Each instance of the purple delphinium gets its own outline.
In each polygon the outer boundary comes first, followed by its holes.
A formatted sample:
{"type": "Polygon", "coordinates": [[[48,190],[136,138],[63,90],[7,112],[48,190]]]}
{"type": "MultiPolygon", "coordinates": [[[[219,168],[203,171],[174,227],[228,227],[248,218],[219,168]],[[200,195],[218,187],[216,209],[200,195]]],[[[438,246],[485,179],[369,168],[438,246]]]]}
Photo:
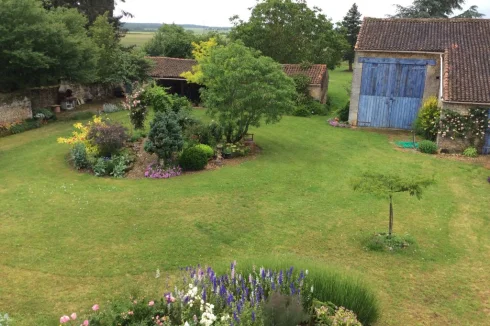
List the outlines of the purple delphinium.
{"type": "Polygon", "coordinates": [[[144,174],[146,178],[159,179],[167,179],[178,176],[182,175],[182,170],[180,166],[174,167],[164,168],[157,164],[150,164],[147,168],[144,174]]]}

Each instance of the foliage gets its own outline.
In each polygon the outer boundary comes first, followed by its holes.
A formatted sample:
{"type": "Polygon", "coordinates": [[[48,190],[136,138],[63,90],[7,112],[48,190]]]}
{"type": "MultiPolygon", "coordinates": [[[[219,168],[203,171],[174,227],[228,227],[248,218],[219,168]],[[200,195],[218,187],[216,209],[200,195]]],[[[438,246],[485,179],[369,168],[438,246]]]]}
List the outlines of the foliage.
{"type": "Polygon", "coordinates": [[[89,111],[83,111],[81,112],[75,112],[75,113],[70,115],[67,119],[69,120],[78,121],[90,119],[94,116],[94,113],[89,111]]]}
{"type": "Polygon", "coordinates": [[[194,147],[196,147],[202,150],[206,155],[208,159],[208,160],[214,157],[214,152],[213,148],[205,144],[199,144],[194,147]]]}
{"type": "Polygon", "coordinates": [[[207,166],[208,160],[208,156],[204,149],[197,146],[193,146],[184,150],[179,159],[179,164],[184,171],[196,171],[203,170],[207,166]]]}
{"type": "Polygon", "coordinates": [[[328,114],[329,112],[329,107],[328,103],[324,104],[323,104],[318,101],[314,99],[312,99],[308,104],[307,102],[308,109],[311,110],[312,115],[317,115],[324,116],[328,114]]]}
{"type": "Polygon", "coordinates": [[[110,171],[108,171],[108,166],[107,162],[108,158],[103,157],[99,157],[96,161],[94,165],[93,164],[92,169],[95,175],[99,177],[104,176],[110,174],[110,171]]]}
{"type": "Polygon", "coordinates": [[[88,154],[94,154],[98,153],[99,149],[88,139],[88,134],[93,125],[100,125],[104,124],[104,123],[101,117],[94,116],[92,121],[89,121],[85,126],[81,123],[77,123],[73,125],[76,130],[72,132],[72,137],[66,138],[58,138],[57,142],[61,144],[66,144],[73,145],[80,142],[84,144],[88,154]]]}
{"type": "Polygon", "coordinates": [[[81,169],[88,168],[90,164],[89,163],[87,152],[86,148],[84,143],[80,142],[76,142],[78,143],[75,143],[71,150],[71,158],[76,169],[80,170],[81,169]]]}
{"type": "Polygon", "coordinates": [[[347,60],[349,64],[349,71],[353,71],[352,65],[354,61],[355,57],[355,47],[357,43],[358,34],[359,34],[362,22],[361,19],[361,13],[359,12],[357,4],[354,3],[341,23],[341,32],[346,38],[349,44],[349,49],[345,52],[344,56],[344,60],[347,60]]]}
{"type": "Polygon", "coordinates": [[[435,142],[428,140],[423,140],[419,142],[418,148],[420,152],[427,154],[433,154],[437,153],[437,145],[435,142]]]}
{"type": "Polygon", "coordinates": [[[158,30],[153,37],[144,47],[144,51],[150,56],[161,56],[177,58],[191,58],[192,52],[192,43],[194,40],[194,34],[186,30],[182,27],[174,24],[163,24],[158,30]]]}
{"type": "Polygon", "coordinates": [[[147,136],[147,133],[145,131],[139,130],[133,133],[130,138],[130,142],[136,142],[147,136]]]}
{"type": "Polygon", "coordinates": [[[98,157],[94,165],[93,163],[92,169],[95,175],[100,177],[112,175],[115,178],[123,178],[132,162],[132,160],[128,155],[122,154],[120,155],[115,155],[111,158],[107,157],[98,157]]]}
{"type": "Polygon", "coordinates": [[[397,193],[408,193],[412,196],[416,196],[420,200],[424,189],[433,184],[434,184],[434,180],[420,177],[416,178],[411,177],[411,178],[401,176],[393,174],[385,174],[377,172],[365,172],[361,177],[354,180],[353,185],[354,190],[379,196],[389,198],[390,204],[389,229],[388,235],[391,236],[393,227],[393,195],[397,193]]]}
{"type": "Polygon", "coordinates": [[[157,179],[167,179],[178,176],[182,175],[182,170],[179,166],[175,167],[168,167],[166,168],[157,163],[154,163],[149,165],[145,171],[145,176],[146,178],[157,179]]]}
{"type": "Polygon", "coordinates": [[[223,154],[224,158],[230,158],[247,156],[250,152],[250,148],[241,143],[228,143],[224,146],[223,150],[223,154]]]}
{"type": "Polygon", "coordinates": [[[431,97],[425,101],[419,111],[418,116],[414,124],[415,124],[414,128],[417,134],[418,134],[429,140],[436,141],[437,135],[439,128],[439,122],[441,113],[441,109],[439,108],[438,99],[435,97],[431,97]]]}
{"type": "Polygon", "coordinates": [[[175,152],[181,151],[183,147],[182,128],[178,125],[177,116],[174,112],[161,113],[163,112],[157,112],[154,119],[151,123],[148,138],[144,146],[145,150],[150,153],[154,153],[161,159],[168,161],[172,160],[172,157],[175,152]]]}
{"type": "Polygon", "coordinates": [[[5,313],[0,312],[0,326],[9,326],[13,324],[11,324],[12,320],[7,313],[3,314],[5,313]]]}
{"type": "Polygon", "coordinates": [[[47,108],[40,108],[42,109],[37,109],[33,110],[33,117],[36,119],[47,121],[54,120],[56,120],[56,114],[51,110],[47,108]]]}
{"type": "Polygon", "coordinates": [[[123,111],[125,108],[120,105],[111,103],[105,103],[103,106],[103,112],[109,114],[109,113],[113,113],[121,111],[123,111]]]}
{"type": "Polygon", "coordinates": [[[340,122],[338,118],[334,119],[329,119],[328,122],[330,126],[334,127],[345,128],[349,128],[351,127],[349,123],[345,122],[340,122]]]}
{"type": "Polygon", "coordinates": [[[126,95],[126,99],[123,103],[124,108],[129,111],[130,121],[134,129],[140,130],[143,129],[147,114],[147,106],[143,103],[142,98],[142,94],[143,90],[139,89],[132,93],[133,94],[126,95]]]}
{"type": "Polygon", "coordinates": [[[125,174],[128,169],[131,162],[130,158],[125,155],[121,155],[113,157],[112,156],[112,161],[114,165],[114,167],[111,173],[111,175],[115,178],[124,178],[125,174]]]}
{"type": "Polygon", "coordinates": [[[251,9],[251,15],[248,22],[241,20],[236,16],[232,18],[234,26],[229,36],[233,40],[242,40],[246,46],[260,50],[264,56],[270,57],[279,62],[292,64],[306,62],[321,64],[326,64],[331,68],[339,65],[342,60],[344,52],[347,48],[347,44],[343,36],[335,31],[332,22],[316,7],[310,9],[304,0],[263,0],[251,9]]]}
{"type": "Polygon", "coordinates": [[[88,36],[86,29],[87,19],[74,9],[59,8],[49,11],[43,9],[39,0],[0,0],[0,46],[1,50],[0,55],[0,89],[6,91],[57,84],[61,78],[78,82],[92,82],[95,64],[94,44],[88,36]]]}
{"type": "Polygon", "coordinates": [[[439,132],[442,137],[449,137],[452,139],[459,138],[468,141],[470,145],[477,147],[484,138],[487,130],[490,126],[490,122],[488,116],[488,109],[475,107],[470,109],[467,115],[464,115],[452,110],[443,110],[440,123],[440,130],[439,132]]]}
{"type": "MultiPolygon", "coordinates": [[[[392,17],[397,18],[449,18],[456,11],[463,10],[462,6],[467,0],[414,0],[412,4],[406,7],[396,4],[396,14],[392,17]]],[[[485,15],[477,11],[479,7],[474,5],[459,15],[451,18],[482,18],[485,15]]]]}
{"type": "Polygon", "coordinates": [[[98,154],[102,156],[111,156],[118,153],[123,147],[125,143],[128,140],[127,129],[120,124],[111,122],[107,120],[100,124],[95,124],[91,126],[87,135],[87,139],[98,149],[98,154]]]}
{"type": "Polygon", "coordinates": [[[337,111],[338,119],[343,122],[347,122],[349,120],[350,102],[349,100],[344,106],[337,111]]]}
{"type": "MultiPolygon", "coordinates": [[[[115,302],[104,309],[100,309],[99,305],[94,305],[88,317],[88,324],[93,325],[191,325],[209,325],[223,326],[232,324],[239,325],[296,325],[310,322],[317,318],[313,308],[313,288],[310,289],[310,277],[306,270],[297,270],[293,267],[279,270],[261,268],[249,273],[239,273],[236,269],[236,263],[232,263],[229,273],[221,275],[217,273],[210,267],[187,267],[183,269],[182,286],[176,286],[174,292],[166,292],[160,299],[134,298],[125,302],[115,302]]],[[[350,325],[341,322],[356,320],[355,314],[328,302],[328,316],[340,322],[326,325],[350,325]]],[[[62,316],[60,322],[70,322],[70,317],[62,316]]],[[[76,320],[78,316],[72,313],[72,320],[76,320]]]]}
{"type": "Polygon", "coordinates": [[[474,158],[478,157],[478,152],[476,148],[472,147],[469,147],[464,150],[463,155],[470,158],[474,158]]]}
{"type": "Polygon", "coordinates": [[[362,326],[362,324],[357,320],[357,316],[351,311],[346,309],[343,307],[332,307],[331,304],[319,304],[314,308],[315,314],[315,325],[320,326],[362,326]]]}
{"type": "Polygon", "coordinates": [[[29,119],[19,123],[15,124],[11,126],[10,126],[9,130],[11,134],[16,134],[41,127],[41,121],[37,120],[29,119]]]}
{"type": "Polygon", "coordinates": [[[294,106],[293,100],[295,96],[294,83],[290,78],[285,75],[280,65],[276,63],[270,58],[262,56],[256,51],[246,47],[240,43],[232,43],[227,46],[218,46],[212,52],[210,57],[206,57],[200,62],[203,74],[203,83],[206,87],[202,91],[202,97],[210,115],[218,117],[218,121],[225,127],[225,135],[228,142],[237,142],[247,133],[250,126],[259,127],[262,120],[268,123],[274,123],[279,121],[283,114],[291,111],[294,106]]]}
{"type": "Polygon", "coordinates": [[[297,74],[292,77],[292,78],[295,83],[296,93],[297,91],[298,96],[296,101],[298,105],[305,104],[311,101],[311,97],[310,93],[309,88],[311,82],[311,78],[303,74],[297,74]]]}
{"type": "Polygon", "coordinates": [[[370,236],[367,240],[365,244],[366,248],[373,251],[396,251],[405,249],[411,246],[415,245],[415,241],[413,237],[409,235],[401,236],[395,234],[389,235],[385,233],[378,233],[370,236]]]}
{"type": "MultiPolygon", "coordinates": [[[[199,62],[203,61],[205,57],[209,57],[212,50],[214,48],[218,45],[217,38],[213,37],[206,41],[202,41],[198,43],[194,42],[192,44],[193,48],[192,53],[193,58],[199,62]]],[[[202,71],[200,64],[198,64],[192,67],[192,71],[182,73],[181,76],[187,80],[190,83],[202,84],[202,80],[203,76],[202,71]]]]}
{"type": "Polygon", "coordinates": [[[293,116],[302,117],[309,117],[311,114],[311,112],[306,106],[302,105],[295,108],[292,113],[293,116]]]}

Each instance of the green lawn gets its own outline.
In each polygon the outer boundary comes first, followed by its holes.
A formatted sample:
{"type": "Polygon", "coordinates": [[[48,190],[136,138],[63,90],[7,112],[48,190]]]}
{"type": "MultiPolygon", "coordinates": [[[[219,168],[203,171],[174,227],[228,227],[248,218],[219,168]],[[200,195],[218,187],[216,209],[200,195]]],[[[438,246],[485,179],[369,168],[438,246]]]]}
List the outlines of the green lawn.
{"type": "MultiPolygon", "coordinates": [[[[233,260],[253,260],[260,264],[261,258],[279,257],[293,261],[299,259],[334,268],[344,273],[362,276],[374,289],[381,301],[382,315],[378,325],[483,325],[490,319],[490,187],[486,181],[489,171],[477,166],[394,149],[387,136],[367,131],[330,128],[323,117],[304,118],[286,117],[278,124],[266,126],[252,131],[263,151],[259,157],[239,165],[167,180],[125,180],[103,179],[73,171],[65,160],[68,147],[56,143],[57,137],[70,135],[72,122],[58,122],[40,129],[0,139],[0,311],[9,313],[22,325],[56,325],[60,315],[89,308],[95,303],[103,304],[117,294],[128,295],[136,288],[143,294],[162,294],[169,279],[180,266],[192,264],[223,264],[233,260]],[[421,201],[402,195],[395,198],[395,232],[412,234],[418,240],[418,248],[397,254],[368,252],[359,244],[368,233],[387,229],[387,201],[351,191],[349,179],[365,170],[389,171],[435,176],[437,184],[429,189],[421,201]],[[156,280],[154,276],[157,267],[162,271],[162,278],[156,280]]],[[[347,72],[332,72],[331,83],[339,79],[348,82],[347,72]]],[[[126,120],[128,116],[124,112],[111,115],[113,119],[126,120]]],[[[339,94],[339,100],[346,101],[346,96],[339,94]]],[[[203,116],[202,110],[195,115],[203,116]]]]}

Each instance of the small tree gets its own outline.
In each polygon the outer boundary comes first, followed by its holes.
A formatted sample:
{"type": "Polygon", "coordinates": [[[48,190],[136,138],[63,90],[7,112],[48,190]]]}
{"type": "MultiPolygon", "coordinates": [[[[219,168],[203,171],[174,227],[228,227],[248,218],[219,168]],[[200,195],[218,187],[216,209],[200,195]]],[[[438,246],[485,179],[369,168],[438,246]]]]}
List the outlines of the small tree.
{"type": "Polygon", "coordinates": [[[211,116],[217,116],[219,121],[225,128],[225,135],[228,142],[233,143],[241,140],[251,126],[259,127],[262,119],[267,123],[274,123],[279,121],[283,114],[292,111],[296,95],[295,86],[293,80],[285,75],[280,65],[270,58],[262,56],[255,50],[245,47],[240,41],[226,46],[218,46],[211,51],[211,55],[199,61],[202,71],[202,82],[206,86],[202,91],[202,98],[211,116]]]}
{"type": "Polygon", "coordinates": [[[393,207],[393,196],[397,193],[408,193],[412,196],[415,196],[419,199],[421,199],[423,189],[434,183],[434,179],[414,178],[404,178],[397,175],[367,172],[354,182],[354,190],[379,196],[389,198],[389,236],[391,236],[393,232],[393,220],[394,216],[393,207]]]}
{"type": "Polygon", "coordinates": [[[151,128],[146,142],[144,147],[146,152],[158,154],[156,155],[166,163],[172,160],[173,154],[178,151],[182,150],[184,142],[182,135],[182,129],[178,123],[177,117],[174,112],[165,112],[167,113],[157,112],[154,119],[151,123],[151,128]]]}
{"type": "Polygon", "coordinates": [[[192,42],[196,39],[193,33],[185,30],[183,27],[173,24],[165,24],[160,27],[151,40],[146,43],[144,47],[145,52],[150,56],[164,56],[178,58],[190,58],[192,54],[192,42]]]}

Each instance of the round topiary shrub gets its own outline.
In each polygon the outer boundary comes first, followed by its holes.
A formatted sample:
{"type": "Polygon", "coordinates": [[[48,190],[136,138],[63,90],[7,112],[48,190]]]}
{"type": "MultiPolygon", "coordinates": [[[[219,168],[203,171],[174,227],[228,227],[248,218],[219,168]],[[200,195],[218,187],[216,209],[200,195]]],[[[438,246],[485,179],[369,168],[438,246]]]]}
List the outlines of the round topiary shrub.
{"type": "Polygon", "coordinates": [[[202,170],[206,167],[208,160],[207,154],[203,150],[197,146],[195,146],[187,149],[183,152],[179,160],[180,167],[184,170],[191,171],[195,171],[202,170]]]}
{"type": "Polygon", "coordinates": [[[208,145],[203,144],[199,144],[199,145],[194,146],[200,148],[206,155],[208,159],[208,160],[214,157],[214,152],[213,148],[208,145]]]}
{"type": "Polygon", "coordinates": [[[295,108],[292,114],[293,116],[302,117],[308,117],[312,114],[311,113],[305,106],[299,106],[295,108]]]}
{"type": "Polygon", "coordinates": [[[435,142],[428,140],[424,140],[419,143],[419,151],[423,153],[430,154],[435,154],[437,151],[437,145],[435,142]]]}

